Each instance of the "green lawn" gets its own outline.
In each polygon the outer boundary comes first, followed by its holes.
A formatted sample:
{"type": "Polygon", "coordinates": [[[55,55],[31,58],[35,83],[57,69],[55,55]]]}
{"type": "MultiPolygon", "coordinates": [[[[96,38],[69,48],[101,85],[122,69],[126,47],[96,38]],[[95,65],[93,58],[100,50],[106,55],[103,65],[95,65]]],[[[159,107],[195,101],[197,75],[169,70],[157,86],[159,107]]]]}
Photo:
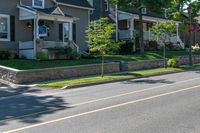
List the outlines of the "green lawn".
{"type": "MultiPolygon", "coordinates": [[[[37,69],[48,68],[58,67],[71,66],[80,65],[91,64],[100,63],[101,61],[100,57],[99,59],[91,59],[73,60],[65,60],[47,61],[28,60],[17,59],[19,60],[0,60],[0,65],[10,67],[21,70],[37,69]]],[[[153,51],[149,52],[146,52],[142,55],[138,53],[136,53],[132,55],[106,55],[105,58],[106,60],[113,61],[132,61],[147,60],[162,59],[163,57],[163,52],[161,51],[153,51]]],[[[167,57],[169,58],[177,56],[187,56],[188,54],[187,52],[183,51],[167,51],[167,57]]],[[[193,52],[193,54],[199,54],[200,56],[200,52],[193,52]]]]}
{"type": "Polygon", "coordinates": [[[62,60],[46,61],[30,60],[16,59],[18,60],[2,60],[0,61],[0,65],[1,65],[14,68],[16,69],[23,70],[33,69],[48,68],[58,67],[71,66],[79,65],[92,64],[99,63],[102,61],[98,60],[90,59],[74,60],[62,60]]]}
{"type": "Polygon", "coordinates": [[[72,87],[78,85],[92,83],[99,83],[107,81],[112,81],[122,79],[136,78],[137,77],[147,76],[159,74],[170,72],[175,72],[184,71],[189,69],[200,68],[200,64],[196,65],[195,64],[192,68],[188,66],[183,66],[179,68],[170,68],[164,69],[166,68],[161,68],[145,70],[138,71],[132,72],[121,74],[116,74],[105,76],[103,78],[100,76],[85,77],[83,78],[71,79],[63,81],[53,82],[45,84],[41,84],[37,86],[42,87],[59,88],[66,87],[64,86],[72,87]]]}
{"type": "MultiPolygon", "coordinates": [[[[105,59],[106,58],[108,60],[116,60],[131,61],[149,60],[158,59],[162,59],[163,57],[163,51],[151,51],[149,52],[145,52],[143,55],[139,53],[136,53],[132,55],[106,55],[105,59]]],[[[167,51],[166,53],[166,57],[169,58],[180,56],[186,56],[189,54],[185,51],[167,51]]],[[[193,52],[193,55],[200,55],[200,51],[198,52],[193,52]]]]}

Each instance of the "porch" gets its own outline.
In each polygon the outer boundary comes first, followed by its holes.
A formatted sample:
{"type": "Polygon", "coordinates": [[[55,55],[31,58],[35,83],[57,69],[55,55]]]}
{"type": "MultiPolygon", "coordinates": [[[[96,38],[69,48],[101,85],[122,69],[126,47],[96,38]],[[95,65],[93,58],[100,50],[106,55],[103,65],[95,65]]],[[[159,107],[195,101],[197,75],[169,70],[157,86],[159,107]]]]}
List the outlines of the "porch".
{"type": "MultiPolygon", "coordinates": [[[[133,30],[130,29],[126,30],[119,30],[119,39],[122,40],[131,40],[133,39],[135,34],[136,34],[136,30],[133,30]]],[[[173,43],[174,44],[180,43],[180,45],[183,49],[185,47],[184,44],[180,38],[180,36],[176,34],[173,34],[170,38],[169,42],[173,43]]],[[[144,41],[147,42],[151,40],[152,40],[153,36],[153,33],[150,31],[144,31],[143,33],[144,41]]],[[[156,40],[159,42],[159,39],[156,40]]]]}
{"type": "MultiPolygon", "coordinates": [[[[46,8],[44,11],[40,9],[41,10],[33,9],[31,9],[33,8],[22,5],[17,6],[20,10],[20,20],[26,23],[27,27],[28,28],[32,29],[32,40],[29,40],[31,41],[25,39],[20,41],[19,44],[19,55],[27,59],[36,59],[37,52],[48,52],[49,47],[50,48],[55,48],[61,47],[59,48],[66,47],[71,47],[74,51],[78,52],[79,48],[76,44],[73,37],[73,23],[78,19],[71,16],[69,16],[65,14],[61,11],[59,7],[55,7],[48,13],[46,12],[46,8]]],[[[50,10],[49,8],[48,11],[50,10]]]]}
{"type": "MultiPolygon", "coordinates": [[[[139,29],[139,17],[137,14],[133,14],[125,12],[119,11],[118,22],[118,35],[120,40],[134,40],[138,34],[137,32],[139,29]]],[[[144,41],[147,42],[151,40],[152,40],[153,34],[150,30],[153,25],[153,24],[158,23],[164,21],[165,21],[165,19],[152,17],[146,16],[144,14],[143,19],[143,33],[144,41]]],[[[176,44],[182,46],[180,47],[185,48],[185,44],[182,41],[180,37],[179,28],[179,22],[176,22],[176,33],[173,34],[171,38],[170,36],[169,42],[170,42],[176,45],[176,44]]],[[[158,44],[160,42],[158,38],[157,40],[158,44]]]]}

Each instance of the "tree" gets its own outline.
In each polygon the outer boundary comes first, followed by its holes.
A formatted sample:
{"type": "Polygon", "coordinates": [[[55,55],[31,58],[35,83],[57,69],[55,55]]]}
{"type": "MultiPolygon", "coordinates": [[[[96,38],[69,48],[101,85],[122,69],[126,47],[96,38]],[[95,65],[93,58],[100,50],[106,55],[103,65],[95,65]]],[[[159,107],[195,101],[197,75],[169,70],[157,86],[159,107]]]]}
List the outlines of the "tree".
{"type": "Polygon", "coordinates": [[[199,12],[200,12],[200,0],[173,0],[172,2],[172,6],[170,6],[169,10],[170,10],[173,17],[173,18],[178,19],[186,12],[188,12],[189,16],[188,18],[188,22],[186,23],[190,24],[188,26],[190,39],[189,48],[189,63],[192,67],[193,62],[192,59],[192,31],[196,29],[194,27],[192,23],[192,22],[196,22],[195,17],[197,17],[199,12]],[[186,7],[186,9],[183,8],[186,7]]]}
{"type": "Polygon", "coordinates": [[[87,30],[86,29],[87,37],[87,42],[89,45],[89,51],[93,53],[97,53],[101,55],[102,59],[102,72],[101,74],[103,78],[104,72],[104,55],[107,54],[111,53],[113,51],[117,50],[119,48],[119,44],[114,42],[112,39],[112,37],[115,32],[115,25],[110,23],[108,23],[108,18],[101,18],[97,21],[93,21],[89,23],[89,26],[87,30]]]}
{"type": "Polygon", "coordinates": [[[144,8],[144,7],[151,11],[151,12],[155,12],[159,14],[162,13],[162,8],[164,8],[168,7],[171,2],[171,0],[110,0],[112,3],[117,4],[119,8],[124,9],[130,8],[137,9],[139,13],[139,37],[140,49],[140,53],[144,53],[144,46],[143,29],[143,19],[142,8],[144,8]]]}
{"type": "Polygon", "coordinates": [[[176,23],[174,21],[166,20],[168,21],[164,21],[156,24],[151,28],[151,30],[153,34],[153,38],[151,39],[156,40],[157,40],[157,38],[160,40],[163,45],[163,49],[164,65],[165,69],[166,67],[166,52],[165,48],[166,48],[167,41],[170,41],[170,37],[176,32],[176,23]]]}

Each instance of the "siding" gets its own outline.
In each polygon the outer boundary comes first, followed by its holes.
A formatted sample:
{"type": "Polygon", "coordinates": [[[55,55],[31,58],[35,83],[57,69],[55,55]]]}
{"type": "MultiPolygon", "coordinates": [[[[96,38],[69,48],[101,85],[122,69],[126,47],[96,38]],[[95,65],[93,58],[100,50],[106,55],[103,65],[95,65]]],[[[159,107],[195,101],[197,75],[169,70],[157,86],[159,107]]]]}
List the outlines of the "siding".
{"type": "MultiPolygon", "coordinates": [[[[54,2],[51,1],[53,0],[45,0],[45,8],[49,8],[53,6],[54,6],[54,2]]],[[[22,0],[22,3],[25,5],[32,6],[32,0],[22,0]]]]}
{"type": "Polygon", "coordinates": [[[84,51],[88,49],[88,47],[86,41],[86,34],[85,32],[88,26],[89,15],[88,10],[76,8],[59,5],[61,6],[59,6],[63,12],[74,17],[76,17],[80,19],[76,21],[76,42],[77,44],[80,48],[80,50],[84,51]]]}
{"type": "Polygon", "coordinates": [[[26,23],[28,22],[23,21],[19,21],[19,9],[15,6],[17,6],[18,3],[19,5],[20,0],[7,0],[5,3],[5,0],[0,0],[0,14],[12,15],[15,16],[15,40],[14,42],[4,41],[0,41],[0,50],[17,49],[18,49],[18,45],[19,41],[33,40],[32,39],[32,29],[28,28],[27,29],[26,23]]]}

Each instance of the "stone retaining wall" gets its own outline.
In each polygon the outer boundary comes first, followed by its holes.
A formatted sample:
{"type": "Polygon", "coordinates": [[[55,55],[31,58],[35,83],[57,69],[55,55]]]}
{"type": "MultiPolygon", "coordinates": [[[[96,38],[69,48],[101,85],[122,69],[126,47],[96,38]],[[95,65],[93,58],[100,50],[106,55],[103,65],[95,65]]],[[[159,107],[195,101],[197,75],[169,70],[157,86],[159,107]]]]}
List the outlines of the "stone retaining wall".
{"type": "MultiPolygon", "coordinates": [[[[121,62],[121,71],[128,71],[139,70],[146,69],[155,68],[164,67],[164,60],[162,59],[158,60],[151,60],[141,61],[125,62],[121,62]]],[[[177,57],[178,61],[179,59],[180,65],[184,65],[189,64],[189,57],[177,57]]],[[[193,62],[194,64],[199,63],[200,63],[200,56],[193,56],[193,62]]]]}
{"type": "Polygon", "coordinates": [[[163,67],[164,65],[164,61],[162,60],[148,60],[144,61],[140,61],[126,62],[122,62],[121,65],[121,71],[126,71],[139,70],[152,68],[156,68],[163,67]]]}
{"type": "MultiPolygon", "coordinates": [[[[0,67],[0,79],[11,82],[17,84],[30,83],[42,81],[47,81],[52,80],[69,78],[86,76],[95,75],[101,74],[101,64],[94,64],[92,65],[86,65],[67,67],[49,68],[45,69],[27,70],[18,70],[1,66],[0,67]]],[[[147,60],[149,61],[144,61],[124,62],[119,63],[117,62],[109,63],[105,63],[104,70],[105,74],[111,73],[115,73],[125,71],[130,71],[146,69],[163,67],[164,65],[164,61],[162,60],[155,60],[151,61],[147,60]]],[[[177,59],[179,60],[181,65],[184,65],[189,63],[189,58],[187,57],[178,57],[177,59]]],[[[200,56],[193,56],[193,63],[200,63],[200,56]]]]}
{"type": "MultiPolygon", "coordinates": [[[[69,78],[86,76],[93,75],[101,74],[101,64],[95,64],[93,65],[86,65],[67,67],[51,68],[45,69],[27,70],[17,70],[4,67],[0,66],[0,78],[7,81],[17,84],[30,83],[42,81],[46,81],[60,79],[69,78]]],[[[105,63],[104,70],[105,73],[116,73],[120,71],[119,64],[120,63],[115,62],[113,63],[105,63]]]]}

